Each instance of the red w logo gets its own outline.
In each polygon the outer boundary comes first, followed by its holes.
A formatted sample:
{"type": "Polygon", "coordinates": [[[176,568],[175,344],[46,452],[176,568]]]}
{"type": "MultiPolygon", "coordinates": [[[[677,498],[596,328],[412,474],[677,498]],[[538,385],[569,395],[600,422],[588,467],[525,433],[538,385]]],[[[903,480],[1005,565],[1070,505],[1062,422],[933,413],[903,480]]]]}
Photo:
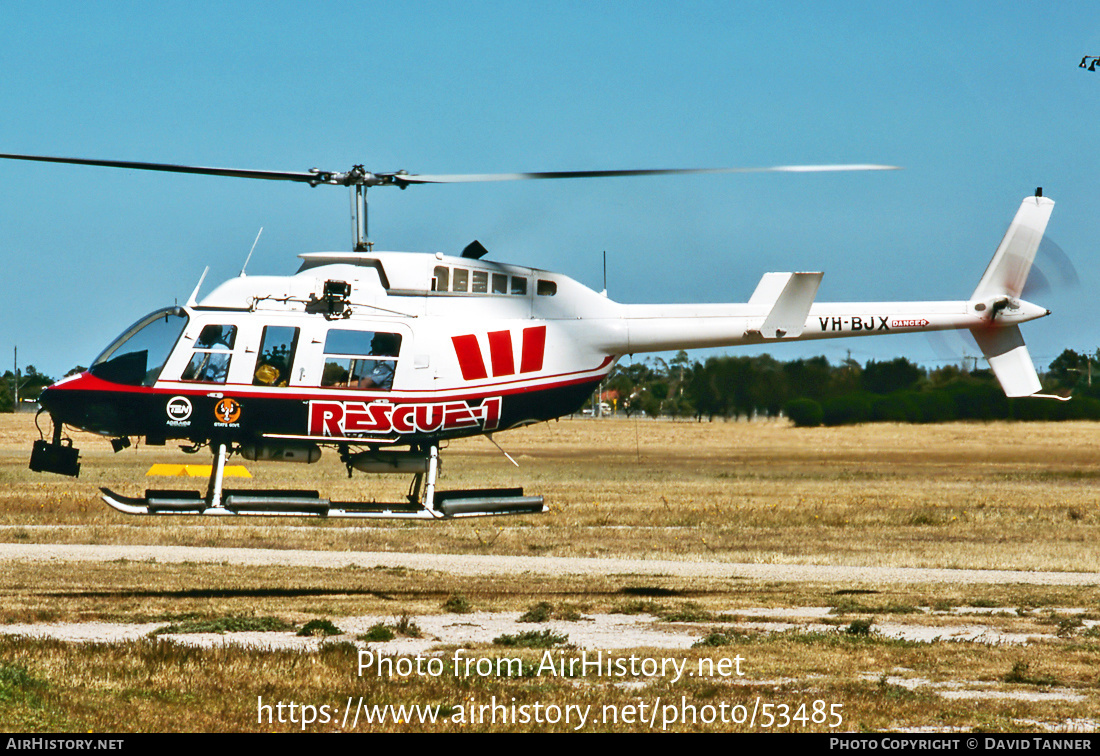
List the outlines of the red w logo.
{"type": "MultiPolygon", "coordinates": [[[[451,337],[454,346],[463,378],[468,381],[487,378],[488,374],[476,334],[469,334],[451,337]]],[[[492,372],[493,377],[502,377],[516,374],[511,330],[487,332],[492,372]]],[[[546,326],[538,326],[523,329],[519,369],[519,373],[537,372],[542,369],[545,350],[546,326]]]]}

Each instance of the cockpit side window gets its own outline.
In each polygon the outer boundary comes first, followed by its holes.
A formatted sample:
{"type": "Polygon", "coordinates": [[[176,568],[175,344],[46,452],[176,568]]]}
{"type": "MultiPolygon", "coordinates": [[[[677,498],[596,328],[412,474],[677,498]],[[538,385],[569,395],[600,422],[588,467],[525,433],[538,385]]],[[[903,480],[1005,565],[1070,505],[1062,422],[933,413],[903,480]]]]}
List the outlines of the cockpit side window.
{"type": "Polygon", "coordinates": [[[164,365],[188,323],[188,316],[183,308],[171,307],[154,312],[132,325],[99,355],[90,368],[90,373],[103,380],[128,385],[152,386],[157,380],[164,365]]]}
{"type": "Polygon", "coordinates": [[[321,385],[325,387],[360,389],[391,390],[402,339],[401,334],[388,332],[331,329],[326,337],[321,385]]]}
{"type": "Polygon", "coordinates": [[[211,324],[203,327],[195,344],[195,350],[190,361],[181,376],[181,380],[220,384],[226,383],[236,335],[236,325],[217,325],[211,324]]]}

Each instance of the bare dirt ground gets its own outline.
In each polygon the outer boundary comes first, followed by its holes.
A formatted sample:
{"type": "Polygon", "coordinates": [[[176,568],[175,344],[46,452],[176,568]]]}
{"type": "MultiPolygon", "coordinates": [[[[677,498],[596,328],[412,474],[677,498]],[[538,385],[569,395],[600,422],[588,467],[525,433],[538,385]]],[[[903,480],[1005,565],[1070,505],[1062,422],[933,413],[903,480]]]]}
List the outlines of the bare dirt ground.
{"type": "Polygon", "coordinates": [[[320,551],[202,547],[64,544],[0,544],[0,561],[45,562],[120,561],[176,563],[227,563],[237,565],[276,565],[307,568],[378,567],[430,570],[457,575],[573,575],[585,577],[610,573],[698,578],[735,578],[789,582],[830,582],[866,585],[885,584],[996,584],[1092,586],[1100,582],[1100,574],[1091,572],[1057,572],[808,565],[731,563],[705,560],[679,560],[603,558],[425,554],[394,552],[324,552],[320,551]]]}

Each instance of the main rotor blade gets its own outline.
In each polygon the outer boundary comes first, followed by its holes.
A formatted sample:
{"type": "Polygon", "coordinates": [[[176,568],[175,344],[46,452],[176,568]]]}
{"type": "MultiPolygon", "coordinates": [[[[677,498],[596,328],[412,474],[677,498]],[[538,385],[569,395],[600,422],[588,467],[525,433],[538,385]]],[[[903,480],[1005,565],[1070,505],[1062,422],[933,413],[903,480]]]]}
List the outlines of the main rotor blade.
{"type": "Polygon", "coordinates": [[[355,166],[347,172],[312,170],[305,172],[294,172],[195,166],[129,161],[104,160],[0,153],[0,159],[7,159],[192,174],[301,182],[314,186],[321,184],[379,186],[390,185],[404,188],[411,184],[432,184],[490,182],[530,180],[714,174],[778,172],[795,173],[889,170],[898,170],[897,166],[869,164],[807,165],[737,168],[641,169],[569,171],[486,174],[410,174],[403,171],[387,173],[374,173],[366,171],[363,166],[355,166]]]}
{"type": "Polygon", "coordinates": [[[307,172],[290,172],[191,166],[141,162],[104,160],[13,154],[0,154],[0,158],[30,161],[109,167],[168,172],[223,176],[259,179],[296,181],[310,183],[324,182],[323,174],[307,172]]]}
{"type": "Polygon", "coordinates": [[[897,166],[866,164],[851,164],[847,165],[802,165],[744,168],[645,169],[572,171],[489,174],[393,174],[393,181],[399,184],[462,183],[554,179],[681,175],[694,174],[713,174],[783,172],[796,173],[889,170],[899,170],[897,166]]]}

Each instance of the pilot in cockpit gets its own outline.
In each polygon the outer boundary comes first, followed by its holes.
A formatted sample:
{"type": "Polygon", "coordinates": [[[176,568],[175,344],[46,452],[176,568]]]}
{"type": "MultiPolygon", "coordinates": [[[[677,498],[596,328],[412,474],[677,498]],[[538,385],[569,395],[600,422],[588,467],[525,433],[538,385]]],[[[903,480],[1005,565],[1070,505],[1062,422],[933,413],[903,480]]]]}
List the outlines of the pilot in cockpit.
{"type": "MultiPolygon", "coordinates": [[[[393,359],[381,359],[367,362],[367,372],[358,380],[357,388],[374,388],[389,391],[392,387],[396,363],[393,359]]],[[[400,344],[400,337],[394,333],[377,332],[372,339],[370,355],[380,357],[396,357],[400,344]]]]}

